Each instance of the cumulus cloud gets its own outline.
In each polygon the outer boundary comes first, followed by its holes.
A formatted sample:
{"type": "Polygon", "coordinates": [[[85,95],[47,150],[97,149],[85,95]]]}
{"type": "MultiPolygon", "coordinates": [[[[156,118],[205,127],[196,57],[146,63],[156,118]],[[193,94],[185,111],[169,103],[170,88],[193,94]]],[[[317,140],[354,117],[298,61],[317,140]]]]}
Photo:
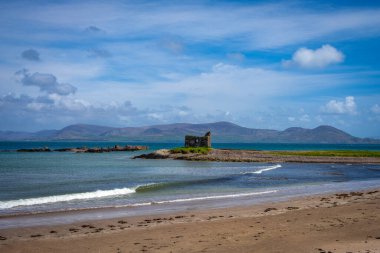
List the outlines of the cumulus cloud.
{"type": "Polygon", "coordinates": [[[30,49],[23,51],[21,55],[22,58],[27,60],[34,61],[40,61],[40,57],[39,52],[33,49],[30,49]]]}
{"type": "Polygon", "coordinates": [[[310,49],[306,48],[301,48],[296,51],[293,55],[291,60],[283,61],[283,65],[287,67],[292,66],[297,66],[303,68],[323,68],[329,65],[343,62],[345,57],[343,53],[330,45],[327,44],[315,50],[310,49]]]}
{"type": "Polygon", "coordinates": [[[170,37],[166,37],[161,40],[160,45],[165,49],[175,54],[181,54],[184,50],[185,47],[184,44],[180,38],[172,37],[168,36],[170,37]]]}
{"type": "Polygon", "coordinates": [[[357,109],[356,103],[355,102],[355,98],[352,96],[347,96],[344,101],[330,100],[326,105],[322,107],[322,111],[326,113],[337,114],[349,114],[353,115],[357,113],[356,109],[357,109]]]}
{"type": "Polygon", "coordinates": [[[232,60],[235,61],[243,61],[245,59],[245,55],[241,53],[230,53],[226,55],[228,56],[227,57],[232,60]]]}
{"type": "Polygon", "coordinates": [[[112,56],[112,54],[108,51],[104,49],[94,48],[89,50],[88,51],[88,55],[89,57],[98,58],[108,58],[112,56]]]}
{"type": "Polygon", "coordinates": [[[305,114],[301,116],[299,120],[302,122],[310,122],[311,120],[310,121],[310,116],[307,114],[305,114]]]}
{"type": "Polygon", "coordinates": [[[377,104],[376,104],[372,106],[371,111],[376,114],[380,114],[380,106],[377,104]]]}
{"type": "Polygon", "coordinates": [[[70,96],[61,96],[57,94],[47,94],[37,97],[22,94],[22,95],[9,94],[4,96],[0,96],[0,114],[2,117],[2,121],[0,125],[0,129],[14,129],[26,130],[24,122],[29,122],[27,127],[40,129],[47,124],[52,128],[60,128],[70,124],[81,122],[104,125],[105,123],[110,126],[146,125],[166,123],[177,122],[194,122],[195,118],[193,114],[189,108],[185,106],[174,106],[170,105],[158,106],[155,108],[137,108],[129,101],[120,102],[110,101],[106,103],[96,102],[90,102],[70,96]]]}
{"type": "Polygon", "coordinates": [[[23,94],[19,96],[15,96],[14,94],[9,94],[2,97],[0,97],[1,107],[2,108],[4,108],[5,105],[10,104],[15,104],[26,105],[34,101],[34,99],[27,95],[23,94]]]}
{"type": "Polygon", "coordinates": [[[39,73],[38,72],[31,74],[25,69],[24,69],[17,72],[16,71],[16,75],[20,75],[22,76],[21,83],[26,86],[35,86],[40,88],[40,91],[46,92],[49,94],[57,94],[63,96],[64,96],[76,93],[77,88],[68,83],[59,83],[54,75],[51,74],[39,73]]]}
{"type": "Polygon", "coordinates": [[[288,117],[288,121],[293,122],[297,119],[294,117],[288,117]]]}
{"type": "Polygon", "coordinates": [[[0,98],[0,112],[1,116],[4,121],[0,125],[2,129],[23,130],[21,131],[39,129],[49,126],[49,128],[57,128],[71,124],[86,121],[85,118],[89,109],[88,105],[79,100],[69,96],[60,96],[56,94],[48,94],[37,97],[21,94],[22,95],[9,94],[0,98]]]}
{"type": "Polygon", "coordinates": [[[288,116],[287,118],[288,122],[294,123],[298,122],[296,123],[308,123],[312,121],[312,120],[309,114],[303,114],[296,117],[297,116],[288,116]]]}

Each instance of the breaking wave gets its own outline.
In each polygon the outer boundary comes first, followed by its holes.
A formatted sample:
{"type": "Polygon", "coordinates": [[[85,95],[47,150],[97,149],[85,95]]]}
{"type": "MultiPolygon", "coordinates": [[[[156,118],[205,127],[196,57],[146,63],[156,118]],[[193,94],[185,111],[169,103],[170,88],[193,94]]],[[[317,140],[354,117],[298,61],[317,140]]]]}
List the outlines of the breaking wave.
{"type": "Polygon", "coordinates": [[[233,176],[226,176],[224,177],[215,178],[199,179],[192,180],[178,181],[170,182],[152,183],[144,185],[139,185],[141,186],[136,187],[135,191],[138,193],[148,192],[166,189],[171,188],[181,187],[195,185],[200,185],[212,183],[219,183],[231,180],[235,179],[234,178],[233,176]]]}
{"type": "MultiPolygon", "coordinates": [[[[60,202],[66,202],[76,200],[86,200],[126,195],[136,193],[141,193],[150,192],[173,188],[190,186],[193,185],[200,185],[214,183],[224,183],[230,180],[235,180],[238,174],[215,178],[188,180],[184,181],[168,182],[153,183],[137,186],[133,188],[118,188],[110,190],[99,190],[91,192],[77,193],[31,198],[14,200],[0,201],[0,209],[7,209],[22,206],[29,206],[45,204],[50,204],[60,202]]],[[[161,203],[183,202],[197,200],[227,198],[232,197],[247,196],[273,192],[272,190],[268,192],[256,193],[246,193],[229,195],[204,197],[196,198],[162,201],[161,203]]],[[[277,165],[262,167],[259,170],[251,172],[243,172],[240,174],[260,174],[263,172],[276,169],[282,167],[279,163],[277,165]]],[[[156,202],[160,204],[161,202],[156,202]]]]}
{"type": "Polygon", "coordinates": [[[188,198],[169,200],[150,202],[138,203],[129,205],[127,205],[131,207],[140,206],[146,206],[158,204],[165,204],[174,203],[189,202],[194,201],[209,200],[222,199],[229,198],[246,197],[258,195],[260,195],[272,193],[276,193],[278,191],[276,190],[270,190],[266,191],[258,192],[243,193],[235,194],[221,195],[217,195],[201,197],[188,198]]]}
{"type": "Polygon", "coordinates": [[[20,206],[30,206],[34,205],[47,204],[59,202],[65,202],[75,200],[82,200],[98,198],[110,197],[114,196],[130,194],[135,192],[135,190],[130,188],[118,188],[120,189],[104,190],[99,190],[92,192],[77,193],[60,195],[33,198],[14,200],[4,201],[0,201],[0,209],[7,209],[20,206]]]}
{"type": "Polygon", "coordinates": [[[243,172],[240,174],[261,174],[263,172],[272,170],[283,167],[279,164],[278,164],[271,166],[262,168],[256,171],[252,172],[243,172]]]}

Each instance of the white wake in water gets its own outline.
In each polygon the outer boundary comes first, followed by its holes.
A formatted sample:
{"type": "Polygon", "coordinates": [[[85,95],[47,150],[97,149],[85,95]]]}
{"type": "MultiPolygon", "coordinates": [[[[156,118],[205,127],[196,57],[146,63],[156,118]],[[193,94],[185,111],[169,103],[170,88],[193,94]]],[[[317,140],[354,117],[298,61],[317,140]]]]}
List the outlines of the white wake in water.
{"type": "MultiPolygon", "coordinates": [[[[230,198],[246,197],[251,196],[267,194],[271,193],[275,193],[278,191],[276,190],[269,190],[267,191],[257,192],[243,193],[237,194],[219,195],[200,197],[188,198],[182,199],[166,200],[162,201],[150,202],[139,203],[128,205],[129,206],[146,206],[158,204],[180,203],[183,202],[199,201],[204,200],[212,200],[230,198]]],[[[124,206],[119,206],[122,207],[124,206]]]]}
{"type": "Polygon", "coordinates": [[[262,168],[256,171],[252,172],[242,172],[242,174],[261,174],[263,172],[277,169],[283,167],[279,164],[278,164],[271,166],[262,168]]]}
{"type": "Polygon", "coordinates": [[[99,190],[92,192],[79,193],[60,195],[43,197],[24,199],[5,201],[0,201],[0,209],[7,209],[19,206],[29,206],[43,204],[47,204],[59,202],[63,202],[75,200],[79,200],[99,198],[128,194],[135,193],[135,189],[125,188],[118,188],[120,189],[104,190],[99,190]]]}

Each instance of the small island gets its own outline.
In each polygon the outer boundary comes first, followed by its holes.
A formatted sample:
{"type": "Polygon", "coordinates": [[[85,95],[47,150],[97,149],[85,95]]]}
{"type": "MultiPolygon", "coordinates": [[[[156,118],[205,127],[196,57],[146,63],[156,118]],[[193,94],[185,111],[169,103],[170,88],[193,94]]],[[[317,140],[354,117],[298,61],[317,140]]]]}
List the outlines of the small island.
{"type": "Polygon", "coordinates": [[[171,159],[178,160],[201,161],[228,162],[246,162],[293,163],[323,163],[368,164],[380,164],[380,151],[352,150],[344,150],[300,151],[270,151],[248,150],[218,149],[211,148],[211,133],[209,132],[204,136],[200,137],[194,136],[185,136],[185,146],[172,149],[161,149],[154,152],[133,157],[134,159],[138,158],[147,159],[171,159]]]}

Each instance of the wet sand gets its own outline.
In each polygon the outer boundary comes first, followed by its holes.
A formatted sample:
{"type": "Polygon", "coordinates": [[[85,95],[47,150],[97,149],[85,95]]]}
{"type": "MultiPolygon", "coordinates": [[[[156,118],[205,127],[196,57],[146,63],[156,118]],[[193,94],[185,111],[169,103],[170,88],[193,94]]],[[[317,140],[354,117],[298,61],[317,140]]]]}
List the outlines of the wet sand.
{"type": "Polygon", "coordinates": [[[115,253],[134,252],[320,252],[380,252],[380,190],[368,190],[361,192],[343,193],[298,199],[275,203],[269,203],[245,207],[239,207],[224,209],[214,209],[153,216],[131,217],[78,223],[64,225],[8,229],[0,229],[0,252],[37,252],[41,253],[54,252],[111,252],[115,253]]]}

